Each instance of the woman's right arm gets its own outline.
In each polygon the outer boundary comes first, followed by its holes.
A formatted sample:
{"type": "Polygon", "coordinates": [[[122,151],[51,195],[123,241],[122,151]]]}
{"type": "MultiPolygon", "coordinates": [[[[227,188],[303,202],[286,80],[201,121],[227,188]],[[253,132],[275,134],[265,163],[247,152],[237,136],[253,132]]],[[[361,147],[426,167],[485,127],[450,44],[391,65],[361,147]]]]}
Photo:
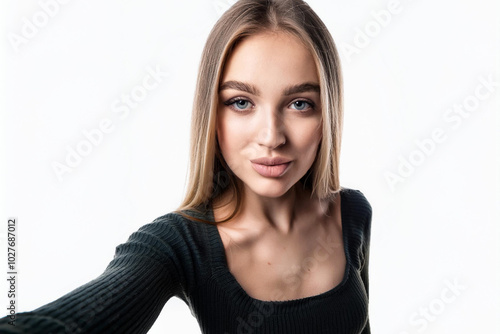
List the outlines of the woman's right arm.
{"type": "Polygon", "coordinates": [[[0,333],[27,333],[31,334],[40,333],[48,334],[71,333],[146,333],[153,324],[167,300],[182,291],[183,277],[179,271],[180,255],[175,249],[181,239],[176,229],[165,219],[158,218],[155,222],[145,225],[131,235],[127,242],[116,247],[115,256],[100,276],[54,301],[30,312],[16,314],[15,326],[8,323],[12,320],[7,317],[0,319],[0,333]]]}

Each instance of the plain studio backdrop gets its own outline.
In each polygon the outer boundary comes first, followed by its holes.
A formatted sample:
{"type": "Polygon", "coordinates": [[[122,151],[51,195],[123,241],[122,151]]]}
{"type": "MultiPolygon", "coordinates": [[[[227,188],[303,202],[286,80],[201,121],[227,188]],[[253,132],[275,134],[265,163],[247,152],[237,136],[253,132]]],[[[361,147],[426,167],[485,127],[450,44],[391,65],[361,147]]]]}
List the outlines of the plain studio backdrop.
{"type": "MultiPolygon", "coordinates": [[[[56,0],[22,1],[2,1],[2,132],[1,189],[0,260],[7,276],[7,218],[17,217],[17,312],[32,310],[57,298],[100,275],[111,260],[117,247],[141,226],[175,209],[182,199],[187,182],[190,119],[198,65],[208,33],[220,15],[234,2],[229,0],[163,1],[100,1],[56,0]]],[[[361,190],[373,206],[370,264],[370,318],[373,333],[394,334],[433,333],[498,333],[500,308],[499,148],[499,21],[495,1],[431,1],[427,0],[329,1],[308,1],[327,25],[340,51],[345,81],[345,115],[340,178],[343,186],[361,190]]],[[[187,306],[178,298],[170,299],[149,333],[199,333],[198,325],[187,306]]],[[[2,315],[7,315],[7,282],[3,278],[0,289],[2,315]]]]}

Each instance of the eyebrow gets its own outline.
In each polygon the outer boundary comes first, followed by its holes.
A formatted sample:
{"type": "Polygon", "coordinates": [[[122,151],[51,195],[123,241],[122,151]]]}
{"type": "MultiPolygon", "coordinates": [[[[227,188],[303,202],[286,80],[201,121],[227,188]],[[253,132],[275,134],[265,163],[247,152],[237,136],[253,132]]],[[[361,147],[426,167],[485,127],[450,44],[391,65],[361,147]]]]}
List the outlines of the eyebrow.
{"type": "MultiPolygon", "coordinates": [[[[251,94],[256,96],[260,96],[260,91],[253,85],[239,81],[230,80],[232,81],[227,81],[220,85],[219,89],[219,93],[224,90],[233,89],[243,91],[251,94]]],[[[293,85],[286,87],[283,93],[286,96],[291,95],[296,93],[309,92],[313,91],[314,92],[320,92],[320,87],[317,83],[307,82],[301,84],[293,85]]]]}

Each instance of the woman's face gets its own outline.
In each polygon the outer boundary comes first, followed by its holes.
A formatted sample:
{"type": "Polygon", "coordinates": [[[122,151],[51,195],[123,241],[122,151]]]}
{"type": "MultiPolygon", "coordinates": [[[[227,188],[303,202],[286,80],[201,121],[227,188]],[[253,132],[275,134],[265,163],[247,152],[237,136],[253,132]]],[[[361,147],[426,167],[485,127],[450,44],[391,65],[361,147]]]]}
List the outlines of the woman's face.
{"type": "Polygon", "coordinates": [[[219,89],[219,101],[217,119],[217,134],[221,152],[226,162],[233,172],[243,183],[246,192],[251,191],[263,197],[278,197],[284,194],[299,181],[313,164],[322,135],[321,127],[322,117],[320,101],[319,80],[313,56],[297,37],[282,32],[276,33],[265,32],[247,37],[238,43],[226,63],[219,89]],[[275,161],[276,166],[264,166],[272,162],[252,163],[254,159],[282,157],[287,164],[275,161]]]}

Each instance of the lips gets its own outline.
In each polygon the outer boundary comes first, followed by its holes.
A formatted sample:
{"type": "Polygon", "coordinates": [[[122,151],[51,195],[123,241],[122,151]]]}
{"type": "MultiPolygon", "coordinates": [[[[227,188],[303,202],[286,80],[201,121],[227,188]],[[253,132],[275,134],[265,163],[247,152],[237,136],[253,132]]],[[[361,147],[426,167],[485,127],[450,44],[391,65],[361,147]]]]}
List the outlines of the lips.
{"type": "Polygon", "coordinates": [[[282,157],[261,157],[263,158],[259,158],[251,160],[252,163],[262,165],[271,166],[285,164],[290,162],[292,160],[282,157]]]}
{"type": "Polygon", "coordinates": [[[291,163],[291,160],[283,157],[264,157],[260,158],[251,160],[253,169],[262,176],[267,177],[279,177],[283,175],[286,171],[291,163]]]}
{"type": "Polygon", "coordinates": [[[265,177],[279,177],[283,175],[286,171],[291,163],[292,162],[287,162],[289,163],[274,165],[265,165],[254,163],[252,163],[252,166],[256,172],[265,177]]]}

